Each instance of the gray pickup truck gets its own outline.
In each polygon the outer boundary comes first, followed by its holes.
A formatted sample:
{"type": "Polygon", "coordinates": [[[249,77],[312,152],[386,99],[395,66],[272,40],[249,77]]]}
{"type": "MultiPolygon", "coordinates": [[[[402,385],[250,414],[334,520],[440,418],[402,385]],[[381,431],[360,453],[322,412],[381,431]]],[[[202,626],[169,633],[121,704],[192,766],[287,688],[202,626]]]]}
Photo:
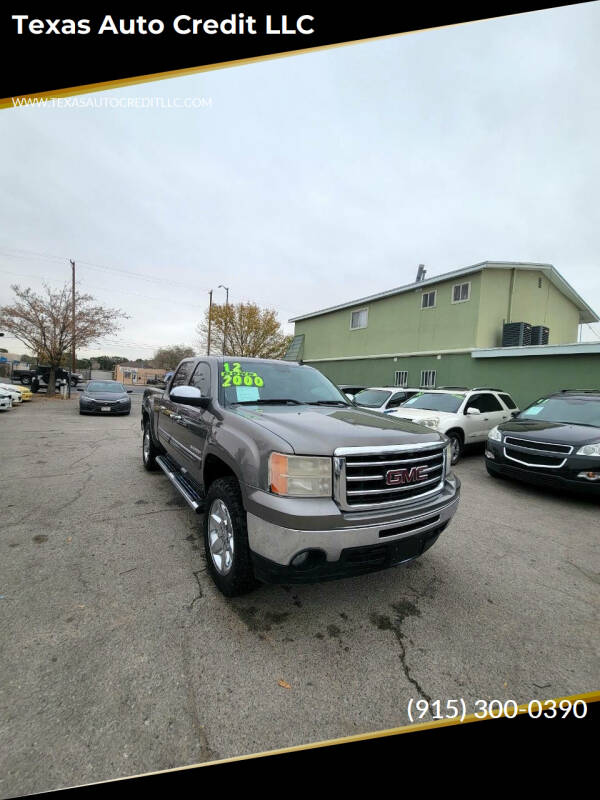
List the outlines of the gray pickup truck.
{"type": "Polygon", "coordinates": [[[269,583],[313,582],[365,573],[410,561],[432,546],[457,510],[461,483],[451,470],[449,440],[434,430],[354,406],[338,388],[313,367],[290,362],[244,358],[203,357],[183,359],[164,390],[146,389],[142,404],[143,462],[146,470],[162,469],[191,507],[203,514],[203,536],[208,568],[217,587],[227,596],[244,594],[261,581],[269,583]]]}

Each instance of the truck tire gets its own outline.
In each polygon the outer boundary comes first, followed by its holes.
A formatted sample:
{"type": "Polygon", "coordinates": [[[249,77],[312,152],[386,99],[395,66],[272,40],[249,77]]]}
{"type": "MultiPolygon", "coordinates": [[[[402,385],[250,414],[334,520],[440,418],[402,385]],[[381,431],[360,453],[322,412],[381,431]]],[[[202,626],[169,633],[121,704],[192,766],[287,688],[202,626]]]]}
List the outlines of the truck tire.
{"type": "Polygon", "coordinates": [[[246,594],[258,585],[253,570],[248,541],[246,515],[238,482],[234,477],[224,477],[214,481],[209,488],[206,499],[206,509],[203,521],[204,542],[207,567],[216,586],[227,598],[246,594]]]}
{"type": "Polygon", "coordinates": [[[25,375],[20,378],[20,380],[21,384],[27,386],[31,384],[31,377],[26,375],[25,375]]]}
{"type": "Polygon", "coordinates": [[[156,457],[159,453],[152,440],[149,420],[146,420],[144,424],[142,444],[142,452],[143,464],[146,470],[151,471],[155,471],[160,468],[156,462],[156,457]]]}
{"type": "Polygon", "coordinates": [[[462,455],[464,448],[464,441],[462,433],[457,430],[451,430],[445,435],[450,439],[452,456],[451,460],[451,464],[454,465],[458,462],[462,455]]]}

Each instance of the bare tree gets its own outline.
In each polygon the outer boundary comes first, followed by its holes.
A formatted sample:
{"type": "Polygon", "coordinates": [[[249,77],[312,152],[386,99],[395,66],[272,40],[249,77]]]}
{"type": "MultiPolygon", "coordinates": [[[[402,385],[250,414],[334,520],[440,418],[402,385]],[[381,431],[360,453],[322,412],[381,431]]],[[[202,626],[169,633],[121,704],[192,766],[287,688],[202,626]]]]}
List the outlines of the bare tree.
{"type": "MultiPolygon", "coordinates": [[[[55,390],[55,372],[71,348],[73,339],[71,287],[65,284],[61,289],[54,289],[44,284],[45,295],[36,294],[30,288],[22,289],[18,284],[11,287],[16,296],[14,304],[0,307],[0,327],[24,344],[38,357],[39,361],[48,365],[50,369],[47,393],[52,396],[55,390]]],[[[75,343],[78,348],[87,346],[97,339],[117,331],[120,326],[118,320],[128,318],[122,311],[96,305],[93,297],[75,291],[75,343]]]]}
{"type": "MultiPolygon", "coordinates": [[[[211,328],[211,336],[210,353],[234,355],[239,357],[280,358],[284,355],[293,337],[284,334],[274,309],[261,309],[257,304],[249,302],[224,305],[213,304],[210,310],[211,328]]],[[[199,336],[200,349],[206,353],[208,344],[209,309],[206,309],[204,320],[198,324],[196,330],[199,336]]]]}
{"type": "Polygon", "coordinates": [[[183,345],[175,345],[161,348],[156,351],[152,360],[152,367],[159,369],[175,369],[182,359],[195,356],[195,351],[190,347],[183,345]]]}

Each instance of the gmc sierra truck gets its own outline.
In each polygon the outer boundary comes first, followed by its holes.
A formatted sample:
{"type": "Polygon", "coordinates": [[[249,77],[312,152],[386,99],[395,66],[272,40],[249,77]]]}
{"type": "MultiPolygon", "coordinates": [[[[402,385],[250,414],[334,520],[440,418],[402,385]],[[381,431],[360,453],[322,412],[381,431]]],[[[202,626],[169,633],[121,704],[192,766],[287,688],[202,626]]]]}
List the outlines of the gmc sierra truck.
{"type": "Polygon", "coordinates": [[[461,483],[452,471],[449,439],[437,431],[352,405],[344,394],[317,370],[307,365],[283,361],[215,356],[183,359],[163,390],[146,388],[142,404],[143,464],[147,470],[161,469],[193,509],[203,513],[203,536],[208,570],[221,592],[229,597],[250,591],[260,581],[270,583],[312,582],[360,574],[411,561],[431,547],[457,510],[461,483]]]}

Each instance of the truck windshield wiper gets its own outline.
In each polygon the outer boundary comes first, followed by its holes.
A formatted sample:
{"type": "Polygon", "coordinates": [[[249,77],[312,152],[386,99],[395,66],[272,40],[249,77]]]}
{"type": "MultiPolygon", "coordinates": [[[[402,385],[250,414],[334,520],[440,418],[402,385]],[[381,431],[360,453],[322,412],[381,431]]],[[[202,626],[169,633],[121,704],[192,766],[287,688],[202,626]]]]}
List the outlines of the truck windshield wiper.
{"type": "Polygon", "coordinates": [[[255,400],[239,401],[235,401],[230,404],[233,405],[243,405],[266,404],[291,404],[298,405],[303,404],[295,399],[287,398],[260,398],[255,400]]]}
{"type": "Polygon", "coordinates": [[[307,401],[307,404],[314,405],[328,405],[349,406],[351,403],[346,403],[341,400],[318,400],[316,401],[307,401]]]}

